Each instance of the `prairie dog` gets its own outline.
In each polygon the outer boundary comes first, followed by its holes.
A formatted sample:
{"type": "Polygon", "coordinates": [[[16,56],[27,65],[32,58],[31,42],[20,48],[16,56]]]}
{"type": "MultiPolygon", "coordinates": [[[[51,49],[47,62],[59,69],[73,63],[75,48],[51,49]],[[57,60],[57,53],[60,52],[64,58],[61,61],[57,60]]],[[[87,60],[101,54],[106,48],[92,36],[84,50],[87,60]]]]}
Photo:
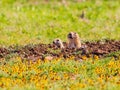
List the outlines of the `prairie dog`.
{"type": "Polygon", "coordinates": [[[54,40],[53,43],[54,44],[62,49],[64,48],[64,46],[61,40],[61,39],[58,38],[54,40]]]}
{"type": "Polygon", "coordinates": [[[80,38],[78,34],[74,32],[70,32],[67,36],[68,40],[68,47],[70,48],[74,48],[79,49],[81,46],[81,42],[80,38]]]}
{"type": "Polygon", "coordinates": [[[68,47],[71,48],[75,48],[74,36],[74,32],[70,32],[67,36],[68,40],[68,47]]]}

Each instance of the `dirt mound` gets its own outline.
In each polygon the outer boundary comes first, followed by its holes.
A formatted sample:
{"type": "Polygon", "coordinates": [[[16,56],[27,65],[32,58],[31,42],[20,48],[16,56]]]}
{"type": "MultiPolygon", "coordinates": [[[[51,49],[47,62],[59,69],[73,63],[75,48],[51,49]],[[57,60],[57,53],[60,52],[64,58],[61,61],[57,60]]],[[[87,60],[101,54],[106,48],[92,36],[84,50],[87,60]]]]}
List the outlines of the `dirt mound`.
{"type": "Polygon", "coordinates": [[[86,45],[87,45],[89,50],[92,51],[92,54],[100,55],[107,54],[111,52],[114,52],[120,50],[120,41],[108,40],[104,40],[106,41],[100,41],[91,43],[87,42],[86,41],[86,45]]]}
{"type": "Polygon", "coordinates": [[[9,52],[6,48],[2,48],[1,46],[0,51],[0,58],[2,58],[8,55],[9,53],[9,52]]]}
{"type": "Polygon", "coordinates": [[[0,48],[0,58],[3,58],[8,55],[12,53],[13,54],[15,53],[22,57],[23,59],[34,60],[40,59],[43,60],[48,56],[49,57],[57,58],[61,57],[64,58],[68,58],[72,56],[73,56],[77,59],[81,59],[83,55],[87,55],[85,56],[90,57],[90,55],[96,55],[100,57],[104,56],[112,52],[115,52],[120,50],[120,41],[108,40],[102,40],[104,41],[90,42],[86,42],[81,46],[85,47],[78,50],[74,49],[70,49],[66,47],[67,45],[64,41],[64,44],[66,48],[64,50],[58,49],[60,48],[52,44],[46,44],[28,45],[17,48],[13,47],[11,48],[10,46],[8,49],[4,48],[0,48]]]}

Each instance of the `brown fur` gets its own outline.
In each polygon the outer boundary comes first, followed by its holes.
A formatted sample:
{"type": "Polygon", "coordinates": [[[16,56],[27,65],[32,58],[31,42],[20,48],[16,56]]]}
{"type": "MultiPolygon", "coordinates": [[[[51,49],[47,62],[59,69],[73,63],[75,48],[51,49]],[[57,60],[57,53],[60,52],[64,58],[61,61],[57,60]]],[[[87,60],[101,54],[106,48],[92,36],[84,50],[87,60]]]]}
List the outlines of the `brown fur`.
{"type": "Polygon", "coordinates": [[[70,32],[67,36],[68,40],[68,47],[70,48],[74,48],[79,49],[81,46],[81,42],[80,38],[78,34],[74,32],[70,32]]]}

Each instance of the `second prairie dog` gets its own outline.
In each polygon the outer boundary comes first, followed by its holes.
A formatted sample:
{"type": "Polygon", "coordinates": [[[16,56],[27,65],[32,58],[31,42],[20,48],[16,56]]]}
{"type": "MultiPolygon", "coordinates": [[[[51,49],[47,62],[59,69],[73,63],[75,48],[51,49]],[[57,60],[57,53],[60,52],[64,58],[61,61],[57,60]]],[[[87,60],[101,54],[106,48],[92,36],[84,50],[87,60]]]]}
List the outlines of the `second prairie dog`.
{"type": "Polygon", "coordinates": [[[78,49],[81,48],[81,42],[80,38],[78,34],[74,32],[70,32],[67,36],[68,40],[68,47],[70,48],[74,48],[78,49]]]}
{"type": "Polygon", "coordinates": [[[62,43],[61,39],[58,38],[54,40],[53,43],[54,44],[62,49],[64,48],[63,41],[62,43]]]}

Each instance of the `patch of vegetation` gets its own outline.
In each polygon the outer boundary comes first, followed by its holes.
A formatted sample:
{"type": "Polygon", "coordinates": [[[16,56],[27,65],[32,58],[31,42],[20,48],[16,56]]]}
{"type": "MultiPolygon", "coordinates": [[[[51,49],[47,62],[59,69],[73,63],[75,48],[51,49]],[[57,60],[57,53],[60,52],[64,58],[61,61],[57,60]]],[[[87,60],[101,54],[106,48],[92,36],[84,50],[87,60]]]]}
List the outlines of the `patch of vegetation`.
{"type": "Polygon", "coordinates": [[[75,1],[69,0],[71,1],[65,0],[67,2],[63,3],[61,0],[57,1],[55,0],[51,1],[39,0],[32,1],[34,0],[1,0],[0,3],[0,23],[1,21],[0,28],[0,45],[6,45],[6,46],[15,44],[16,45],[20,45],[32,43],[41,43],[39,42],[46,43],[51,43],[54,38],[60,38],[64,41],[66,41],[66,36],[68,32],[73,31],[78,32],[83,41],[87,41],[105,39],[120,39],[120,32],[119,28],[120,22],[119,23],[120,17],[119,19],[120,11],[120,4],[119,0],[114,0],[116,1],[110,0],[109,1],[103,0],[86,0],[82,2],[75,1]],[[81,19],[81,17],[82,13],[83,15],[81,19]]]}
{"type": "Polygon", "coordinates": [[[27,61],[23,63],[22,63],[20,58],[18,57],[15,58],[16,61],[12,60],[8,61],[5,65],[3,64],[0,65],[0,88],[9,89],[11,89],[16,88],[16,84],[17,86],[17,90],[20,89],[25,90],[23,89],[28,88],[32,89],[33,87],[28,87],[32,85],[34,86],[34,88],[35,90],[40,89],[54,89],[52,90],[61,89],[72,89],[74,88],[75,90],[80,89],[95,89],[95,90],[99,88],[100,89],[107,90],[105,89],[109,90],[113,89],[118,90],[120,82],[119,79],[120,70],[119,67],[120,63],[118,58],[117,62],[115,59],[106,58],[97,60],[93,59],[89,59],[82,61],[84,62],[75,61],[71,58],[70,58],[67,60],[58,59],[50,61],[48,60],[44,61],[38,60],[36,63],[30,62],[30,65],[28,65],[27,61]]]}

